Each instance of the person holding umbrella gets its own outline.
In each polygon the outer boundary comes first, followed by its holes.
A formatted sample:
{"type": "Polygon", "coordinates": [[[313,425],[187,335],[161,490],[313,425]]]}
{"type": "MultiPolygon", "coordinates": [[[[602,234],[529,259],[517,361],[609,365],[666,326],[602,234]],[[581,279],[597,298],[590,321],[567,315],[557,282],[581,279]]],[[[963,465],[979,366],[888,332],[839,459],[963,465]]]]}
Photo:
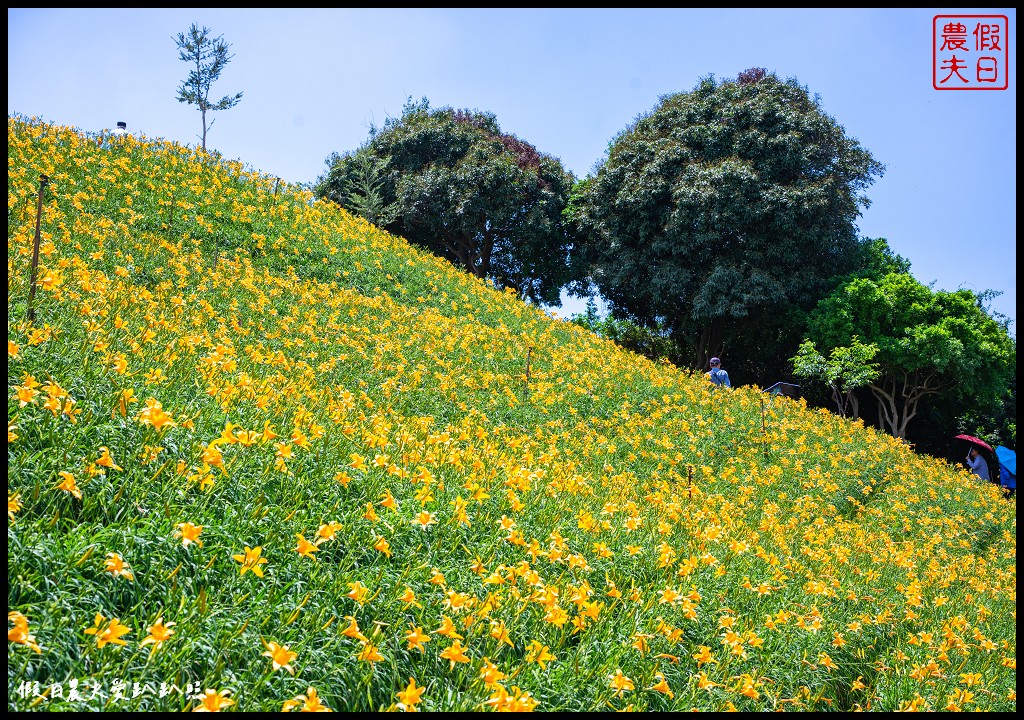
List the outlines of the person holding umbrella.
{"type": "Polygon", "coordinates": [[[1016,452],[1003,446],[996,446],[995,452],[999,465],[999,481],[1007,498],[1011,497],[1015,494],[1016,474],[1016,452]]]}
{"type": "Polygon", "coordinates": [[[979,438],[969,435],[961,434],[954,437],[958,439],[964,440],[970,443],[970,447],[966,462],[970,470],[981,479],[987,482],[992,481],[987,461],[979,452],[979,448],[982,448],[993,454],[992,447],[979,438]]]}
{"type": "Polygon", "coordinates": [[[967,456],[967,464],[971,471],[985,482],[990,482],[990,477],[988,465],[986,461],[978,451],[977,447],[972,445],[967,456]]]}

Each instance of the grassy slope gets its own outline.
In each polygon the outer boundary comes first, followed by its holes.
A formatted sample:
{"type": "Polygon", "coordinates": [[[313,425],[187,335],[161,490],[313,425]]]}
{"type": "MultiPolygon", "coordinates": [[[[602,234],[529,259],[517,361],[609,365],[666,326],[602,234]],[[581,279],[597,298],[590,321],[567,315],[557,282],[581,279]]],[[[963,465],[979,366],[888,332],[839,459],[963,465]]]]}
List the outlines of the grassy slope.
{"type": "Polygon", "coordinates": [[[8,707],[99,708],[104,703],[18,697],[20,683],[95,679],[150,683],[155,690],[107,707],[180,710],[196,705],[179,694],[157,697],[160,680],[230,691],[237,710],[273,709],[312,686],[333,709],[387,709],[412,677],[425,688],[420,709],[477,709],[490,698],[528,694],[543,709],[796,709],[1015,708],[1015,505],[969,476],[862,427],[748,387],[715,394],[701,378],[644,360],[501,293],[306,193],[171,144],[127,141],[110,149],[68,128],[9,118],[9,443],[8,610],[23,613],[42,652],[9,641],[8,707]],[[24,322],[39,173],[48,174],[36,325],[24,322]],[[130,627],[121,647],[86,634],[97,614],[130,627]],[[342,526],[310,559],[295,549],[330,521],[342,526]],[[271,641],[295,651],[294,677],[262,655],[271,641]],[[140,643],[160,616],[176,633],[158,649],[140,643]],[[264,577],[242,570],[233,556],[260,545],[264,577]],[[455,639],[434,633],[451,618],[469,659],[442,657],[455,639]],[[202,527],[202,546],[184,546],[175,530],[186,521],[202,527]],[[122,555],[134,578],[104,571],[107,553],[122,555]],[[412,626],[431,636],[421,653],[404,639],[412,626]],[[83,497],[58,488],[64,471],[74,477],[83,497]],[[105,446],[119,469],[97,464],[105,446]],[[481,677],[487,661],[507,677],[481,677]],[[355,619],[365,640],[343,633],[355,619]],[[673,694],[652,690],[660,673],[673,694]],[[536,662],[543,645],[555,659],[536,662]]]}

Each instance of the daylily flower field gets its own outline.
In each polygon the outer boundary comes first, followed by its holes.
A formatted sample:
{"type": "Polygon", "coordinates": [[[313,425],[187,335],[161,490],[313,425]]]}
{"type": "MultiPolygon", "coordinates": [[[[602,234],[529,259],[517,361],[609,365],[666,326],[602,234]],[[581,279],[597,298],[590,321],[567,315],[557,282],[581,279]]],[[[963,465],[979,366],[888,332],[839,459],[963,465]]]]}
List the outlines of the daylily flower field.
{"type": "Polygon", "coordinates": [[[714,391],[702,376],[640,358],[500,291],[296,188],[229,161],[171,143],[126,137],[117,141],[15,115],[8,120],[8,710],[837,710],[1016,710],[1016,503],[970,475],[862,425],[752,387],[714,391]],[[34,322],[27,315],[40,174],[45,176],[34,322]]]}

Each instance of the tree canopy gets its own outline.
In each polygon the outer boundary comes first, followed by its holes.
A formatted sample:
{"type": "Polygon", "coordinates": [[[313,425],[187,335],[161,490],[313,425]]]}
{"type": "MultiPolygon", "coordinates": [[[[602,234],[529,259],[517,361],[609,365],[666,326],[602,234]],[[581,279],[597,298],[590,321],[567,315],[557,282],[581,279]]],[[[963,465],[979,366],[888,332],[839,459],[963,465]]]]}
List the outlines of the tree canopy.
{"type": "Polygon", "coordinates": [[[328,158],[329,170],[316,183],[315,192],[355,211],[349,191],[368,155],[380,162],[380,205],[394,208],[394,218],[385,229],[448,259],[479,277],[491,279],[500,288],[514,288],[526,300],[551,305],[560,305],[560,290],[569,282],[572,238],[562,223],[562,214],[576,179],[555,158],[538,151],[533,145],[502,131],[493,113],[445,108],[431,109],[425,100],[407,103],[400,118],[388,120],[382,129],[372,129],[369,141],[357,151],[328,158]]]}
{"type": "Polygon", "coordinates": [[[1004,397],[1015,372],[1015,345],[1004,326],[985,311],[982,297],[969,290],[934,291],[906,273],[890,273],[879,279],[859,278],[851,280],[822,300],[810,316],[809,337],[820,347],[830,349],[845,346],[853,336],[878,347],[874,361],[878,363],[879,376],[868,384],[878,403],[879,425],[898,438],[905,438],[908,423],[917,413],[919,404],[924,398],[941,396],[978,410],[992,407],[1004,397]]]}
{"type": "Polygon", "coordinates": [[[703,367],[711,354],[720,354],[731,336],[761,329],[794,306],[808,311],[863,255],[854,222],[868,202],[863,192],[884,168],[834,120],[823,112],[818,99],[792,79],[784,81],[756,67],[727,82],[706,78],[693,90],[665,96],[654,110],[636,120],[611,142],[605,161],[575,191],[568,214],[575,223],[584,250],[581,257],[589,277],[616,315],[630,317],[650,326],[666,325],[679,346],[691,348],[693,367],[703,367]]]}

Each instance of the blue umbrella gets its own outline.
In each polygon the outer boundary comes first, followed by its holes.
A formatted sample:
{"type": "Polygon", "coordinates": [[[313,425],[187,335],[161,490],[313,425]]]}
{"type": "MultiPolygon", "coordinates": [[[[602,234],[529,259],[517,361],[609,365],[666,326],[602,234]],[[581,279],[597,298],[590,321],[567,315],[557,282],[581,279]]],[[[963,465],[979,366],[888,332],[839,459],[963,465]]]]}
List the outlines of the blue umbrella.
{"type": "Polygon", "coordinates": [[[1015,490],[1016,480],[1016,455],[1014,451],[1002,446],[997,446],[995,450],[996,455],[1000,464],[1000,484],[1005,487],[1015,490]]]}
{"type": "Polygon", "coordinates": [[[998,460],[1011,474],[1016,475],[1016,455],[1014,451],[1002,446],[997,446],[995,450],[998,460]]]}

